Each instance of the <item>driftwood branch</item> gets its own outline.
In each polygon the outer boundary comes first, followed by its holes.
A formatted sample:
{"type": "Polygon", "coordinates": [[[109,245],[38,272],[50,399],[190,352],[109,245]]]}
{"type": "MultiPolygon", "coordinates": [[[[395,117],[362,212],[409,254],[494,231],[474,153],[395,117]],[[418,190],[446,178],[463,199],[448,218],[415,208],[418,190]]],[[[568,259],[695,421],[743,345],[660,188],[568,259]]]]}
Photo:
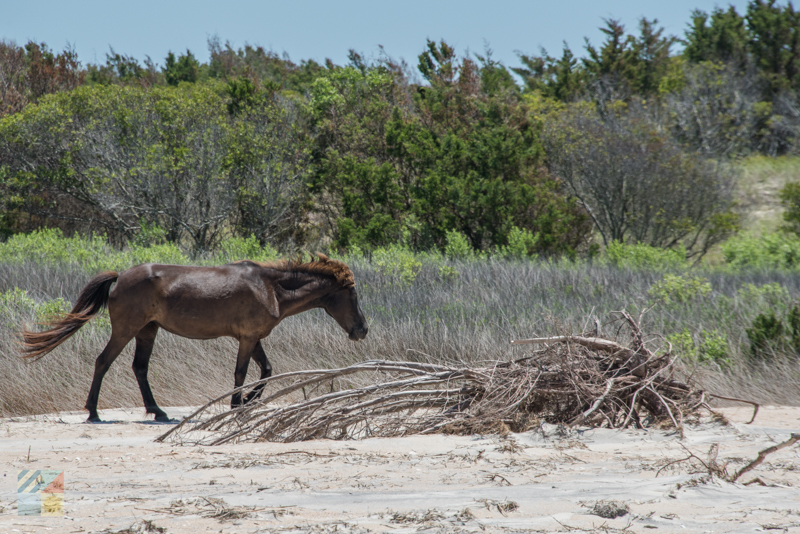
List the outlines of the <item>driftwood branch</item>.
{"type": "Polygon", "coordinates": [[[764,459],[770,454],[787,447],[791,446],[800,441],[800,433],[792,433],[789,439],[776,445],[763,450],[758,453],[757,458],[736,472],[734,476],[730,478],[730,482],[734,482],[740,478],[743,475],[756,467],[763,462],[764,459]]]}
{"type": "Polygon", "coordinates": [[[750,404],[754,407],[754,410],[751,419],[745,424],[749,424],[753,423],[761,405],[755,402],[737,398],[723,396],[707,392],[707,395],[719,399],[750,404]]]}
{"type": "Polygon", "coordinates": [[[483,363],[480,367],[435,365],[430,363],[372,360],[337,369],[301,371],[272,376],[218,396],[157,440],[212,445],[244,441],[271,441],[286,442],[320,438],[350,439],[436,433],[484,433],[527,430],[543,422],[619,428],[660,423],[680,428],[686,415],[706,406],[703,391],[678,379],[669,343],[655,350],[648,347],[636,321],[626,312],[617,313],[621,325],[630,329],[631,347],[602,337],[562,336],[513,341],[515,345],[534,344],[547,345],[530,356],[511,361],[483,363]],[[228,410],[232,394],[263,387],[264,397],[234,410],[228,410]],[[341,386],[338,392],[326,386],[335,380],[341,386]]]}

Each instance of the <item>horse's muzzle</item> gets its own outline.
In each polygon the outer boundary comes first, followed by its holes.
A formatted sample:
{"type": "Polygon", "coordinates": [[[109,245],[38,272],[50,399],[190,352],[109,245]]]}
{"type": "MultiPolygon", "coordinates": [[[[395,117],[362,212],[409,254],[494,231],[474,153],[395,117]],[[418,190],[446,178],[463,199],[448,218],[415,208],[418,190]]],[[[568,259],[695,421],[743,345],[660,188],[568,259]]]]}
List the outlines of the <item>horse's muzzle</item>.
{"type": "Polygon", "coordinates": [[[353,341],[357,341],[361,340],[365,338],[368,332],[368,327],[357,327],[352,330],[349,334],[349,339],[353,341]]]}

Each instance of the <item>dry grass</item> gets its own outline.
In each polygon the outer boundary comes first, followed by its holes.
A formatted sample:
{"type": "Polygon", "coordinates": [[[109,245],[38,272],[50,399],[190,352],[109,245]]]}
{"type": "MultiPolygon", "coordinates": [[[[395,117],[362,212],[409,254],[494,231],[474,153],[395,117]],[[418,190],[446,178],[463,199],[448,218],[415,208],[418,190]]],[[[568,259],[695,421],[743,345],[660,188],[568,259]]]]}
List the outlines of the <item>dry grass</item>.
{"type": "MultiPolygon", "coordinates": [[[[287,319],[263,343],[276,373],[344,367],[368,360],[394,360],[468,366],[488,361],[509,361],[531,354],[531,348],[511,346],[510,339],[560,335],[586,331],[598,321],[602,329],[612,310],[626,309],[635,311],[651,304],[646,290],[663,276],[659,273],[629,271],[600,266],[540,263],[478,262],[449,263],[460,275],[442,278],[437,264],[424,264],[414,284],[404,285],[394,277],[379,272],[364,259],[352,263],[362,304],[371,326],[368,339],[354,344],[324,312],[317,310],[287,319]]],[[[714,292],[703,299],[672,307],[659,306],[645,317],[643,330],[666,334],[684,330],[717,329],[729,339],[731,364],[725,369],[704,365],[696,367],[696,376],[707,389],[723,395],[751,398],[757,402],[792,405],[800,403],[798,356],[784,353],[769,361],[754,364],[748,360],[749,348],[745,330],[759,309],[736,293],[745,284],[779,283],[793,300],[800,297],[800,276],[783,273],[708,274],[714,292]]],[[[0,311],[0,417],[83,409],[95,360],[109,338],[109,325],[99,317],[43,360],[32,363],[20,360],[14,333],[21,321],[33,322],[35,317],[13,310],[0,311]]],[[[233,340],[194,341],[159,333],[149,371],[155,398],[162,405],[201,405],[232,388],[236,345],[233,340]]],[[[59,298],[74,300],[90,276],[77,267],[0,264],[0,293],[15,287],[24,288],[37,302],[59,298]]],[[[133,344],[126,348],[106,375],[100,397],[100,409],[143,405],[131,368],[133,344]]],[[[253,364],[247,382],[258,379],[253,364]]]]}

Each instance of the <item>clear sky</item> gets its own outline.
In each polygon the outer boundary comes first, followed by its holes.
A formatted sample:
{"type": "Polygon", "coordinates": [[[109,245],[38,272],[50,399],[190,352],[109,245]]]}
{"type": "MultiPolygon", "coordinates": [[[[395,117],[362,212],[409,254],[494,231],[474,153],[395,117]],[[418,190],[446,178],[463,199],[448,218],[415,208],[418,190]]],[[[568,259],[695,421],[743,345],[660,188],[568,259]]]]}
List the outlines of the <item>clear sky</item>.
{"type": "MultiPolygon", "coordinates": [[[[207,39],[214,34],[238,48],[248,42],[280,53],[287,52],[292,60],[313,59],[321,62],[328,58],[339,64],[346,63],[348,50],[352,48],[368,57],[377,55],[380,44],[392,58],[404,58],[413,66],[427,39],[445,40],[460,52],[482,53],[488,43],[496,58],[511,67],[519,64],[515,51],[538,55],[539,47],[545,47],[552,56],[560,56],[563,40],[578,55],[583,55],[584,36],[599,45],[603,37],[599,30],[604,18],[617,18],[633,33],[640,17],[657,18],[668,34],[682,36],[694,8],[709,12],[718,4],[725,7],[729,4],[704,0],[622,0],[604,2],[590,0],[530,1],[514,0],[397,0],[390,2],[359,0],[283,0],[279,1],[233,0],[140,0],[133,2],[82,0],[0,0],[0,38],[14,40],[20,45],[30,40],[47,43],[53,49],[61,50],[69,43],[75,47],[83,64],[104,61],[110,45],[115,51],[142,59],[148,55],[161,66],[168,51],[183,52],[188,48],[202,61],[208,60],[207,39]]],[[[742,15],[748,2],[737,0],[732,3],[742,15]]]]}

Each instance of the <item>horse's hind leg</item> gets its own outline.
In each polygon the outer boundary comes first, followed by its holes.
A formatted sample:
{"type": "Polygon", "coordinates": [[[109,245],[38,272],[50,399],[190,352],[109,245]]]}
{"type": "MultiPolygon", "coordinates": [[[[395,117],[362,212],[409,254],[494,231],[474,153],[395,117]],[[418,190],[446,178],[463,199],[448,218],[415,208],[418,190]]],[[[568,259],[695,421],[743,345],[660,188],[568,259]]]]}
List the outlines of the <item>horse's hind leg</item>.
{"type": "Polygon", "coordinates": [[[101,422],[97,412],[97,407],[100,389],[102,384],[103,378],[110,366],[133,336],[128,336],[114,333],[112,328],[112,334],[111,338],[104,349],[97,358],[95,364],[95,369],[90,390],[85,407],[89,412],[88,422],[101,422]]]}
{"type": "MultiPolygon", "coordinates": [[[[262,341],[257,342],[251,355],[252,360],[256,362],[261,371],[260,380],[270,377],[272,374],[272,368],[267,358],[261,342],[262,341]]],[[[266,384],[259,384],[245,397],[244,402],[246,404],[260,397],[266,384]]]]}
{"type": "Polygon", "coordinates": [[[147,414],[151,413],[155,415],[155,420],[161,422],[165,422],[170,420],[166,413],[159,408],[154,398],[147,378],[149,361],[153,348],[155,339],[159,328],[157,324],[150,322],[135,336],[136,344],[135,353],[132,368],[138,382],[147,414]]]}

